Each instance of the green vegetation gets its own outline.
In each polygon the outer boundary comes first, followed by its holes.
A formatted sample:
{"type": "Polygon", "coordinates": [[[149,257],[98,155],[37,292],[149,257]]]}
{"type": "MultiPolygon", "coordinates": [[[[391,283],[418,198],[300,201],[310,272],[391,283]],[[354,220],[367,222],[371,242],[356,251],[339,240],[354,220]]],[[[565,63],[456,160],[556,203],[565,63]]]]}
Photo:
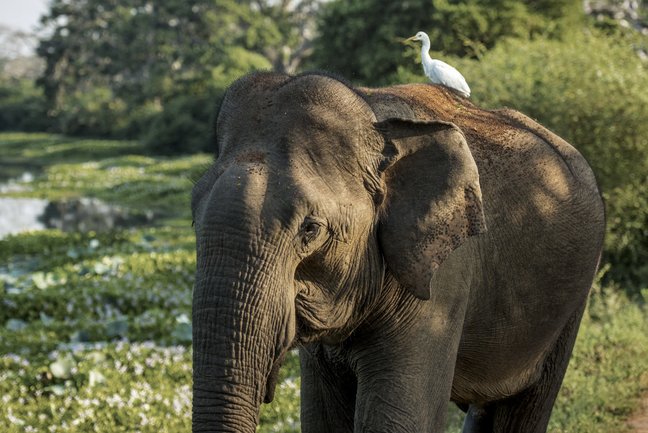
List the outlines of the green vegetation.
{"type": "Polygon", "coordinates": [[[484,55],[479,61],[469,60],[458,61],[457,65],[472,85],[475,102],[481,106],[493,108],[508,107],[517,109],[537,120],[577,147],[592,165],[602,187],[607,191],[635,181],[638,173],[648,172],[648,101],[648,64],[638,57],[630,44],[595,32],[590,34],[574,33],[565,41],[539,39],[531,42],[511,40],[501,44],[484,55]]]}
{"type": "Polygon", "coordinates": [[[44,131],[49,125],[47,117],[46,106],[44,98],[42,94],[42,90],[36,87],[34,81],[13,79],[11,80],[0,80],[0,130],[44,131]]]}
{"type": "MultiPolygon", "coordinates": [[[[51,230],[15,235],[0,241],[0,354],[0,430],[10,433],[50,431],[81,432],[127,431],[136,424],[142,432],[189,431],[191,407],[191,290],[195,262],[194,241],[188,211],[189,179],[200,173],[211,160],[206,154],[172,159],[128,154],[136,145],[127,142],[71,139],[60,136],[0,133],[0,149],[18,165],[43,169],[34,181],[24,184],[23,196],[55,197],[84,195],[101,197],[113,203],[156,210],[166,216],[154,226],[103,233],[67,233],[51,230]],[[87,160],[94,151],[100,156],[87,160]]],[[[630,301],[618,288],[595,289],[581,329],[572,362],[551,421],[550,433],[622,431],[623,423],[637,403],[637,396],[648,389],[648,320],[644,304],[630,301]]],[[[296,354],[291,353],[284,367],[274,403],[262,407],[260,432],[299,433],[299,367],[296,354]]],[[[454,406],[449,413],[448,432],[459,431],[463,416],[454,406]]],[[[648,290],[638,293],[648,300],[648,290]]]]}
{"type": "Polygon", "coordinates": [[[566,1],[472,0],[460,2],[444,0],[421,0],[385,3],[378,0],[365,0],[351,2],[335,1],[325,4],[319,17],[320,37],[316,39],[314,63],[367,85],[386,85],[398,80],[397,71],[403,64],[408,71],[420,71],[420,65],[414,65],[415,50],[408,50],[400,43],[421,29],[429,33],[433,51],[443,51],[445,55],[479,57],[499,41],[508,38],[520,38],[525,41],[530,37],[542,34],[551,37],[560,35],[569,24],[584,18],[579,8],[581,3],[573,0],[566,1]],[[559,22],[555,17],[563,17],[559,22]]]}
{"type": "MultiPolygon", "coordinates": [[[[648,392],[648,320],[645,304],[640,305],[630,302],[621,292],[608,289],[608,292],[595,291],[591,299],[588,311],[583,320],[572,359],[552,415],[549,432],[556,433],[586,432],[595,433],[620,432],[625,429],[624,420],[628,418],[639,403],[638,397],[648,392]]],[[[644,301],[648,300],[648,291],[644,291],[644,301]]]]}
{"type": "Polygon", "coordinates": [[[596,174],[607,204],[608,232],[603,260],[610,265],[603,281],[608,283],[615,281],[630,293],[636,295],[640,289],[648,286],[648,179],[645,175],[648,169],[648,64],[637,56],[632,46],[620,39],[609,38],[595,31],[591,34],[574,34],[566,41],[540,39],[532,42],[513,40],[501,44],[484,55],[480,61],[464,60],[457,62],[473,87],[476,103],[486,107],[513,107],[534,118],[574,145],[588,160],[596,174]]]}
{"type": "MultiPolygon", "coordinates": [[[[503,41],[479,59],[456,59],[452,61],[464,74],[473,91],[472,99],[477,105],[487,108],[511,107],[525,113],[573,144],[586,158],[593,168],[606,201],[608,226],[603,262],[610,265],[602,279],[606,283],[617,282],[630,294],[636,296],[641,289],[648,286],[648,179],[645,175],[648,170],[648,63],[637,55],[634,45],[621,38],[611,37],[593,29],[589,33],[572,32],[566,40],[538,38],[532,41],[513,39],[503,41]]],[[[404,82],[418,82],[426,80],[419,68],[413,73],[401,66],[397,80],[404,82]]]]}
{"type": "MultiPolygon", "coordinates": [[[[608,227],[599,280],[583,322],[573,359],[550,424],[551,433],[623,431],[623,422],[648,388],[648,176],[648,36],[648,2],[529,0],[416,0],[404,2],[298,0],[294,1],[162,0],[150,4],[132,0],[53,0],[44,19],[37,59],[17,56],[0,46],[0,131],[48,131],[62,134],[11,132],[0,133],[0,183],[31,171],[36,178],[20,180],[0,196],[58,199],[90,196],[137,212],[152,211],[156,218],[147,226],[100,233],[65,233],[53,229],[0,239],[0,431],[128,432],[136,424],[142,432],[190,430],[191,350],[190,300],[195,251],[188,204],[191,182],[210,164],[213,150],[212,124],[215,110],[227,86],[241,75],[258,68],[291,73],[314,67],[340,73],[355,84],[374,85],[424,81],[416,47],[401,45],[401,40],[421,29],[431,34],[433,55],[458,67],[472,88],[472,102],[487,108],[511,107],[526,113],[576,146],[593,165],[606,202],[608,227]]],[[[263,407],[261,432],[299,432],[299,367],[295,353],[288,358],[274,403],[263,407]]],[[[447,431],[458,431],[463,414],[451,408],[447,431]]],[[[14,34],[7,41],[31,36],[14,34]]]]}
{"type": "Polygon", "coordinates": [[[271,69],[294,72],[308,51],[312,18],[318,2],[314,0],[291,1],[169,0],[148,3],[137,0],[122,0],[107,3],[101,0],[73,1],[54,0],[41,22],[48,35],[41,39],[37,51],[44,64],[44,70],[37,81],[40,94],[8,95],[5,103],[0,85],[0,108],[6,106],[12,110],[5,116],[0,116],[0,129],[36,128],[45,121],[51,129],[64,134],[139,139],[153,152],[176,153],[201,151],[209,148],[211,119],[215,102],[234,79],[253,69],[271,69]],[[31,118],[15,123],[21,107],[25,110],[36,108],[31,118]]]}
{"type": "Polygon", "coordinates": [[[187,216],[189,212],[189,192],[192,179],[198,177],[210,163],[211,157],[201,154],[170,159],[166,157],[151,157],[129,152],[143,152],[144,147],[136,142],[109,140],[74,139],[44,134],[5,133],[0,138],[0,148],[4,154],[0,167],[6,165],[16,175],[22,171],[33,169],[44,171],[27,189],[5,195],[54,199],[78,196],[93,196],[113,204],[123,204],[135,210],[150,210],[163,215],[187,216]]]}
{"type": "MultiPolygon", "coordinates": [[[[0,391],[3,398],[0,413],[0,430],[8,432],[106,432],[127,431],[137,424],[142,432],[189,431],[191,407],[191,295],[195,265],[194,241],[188,202],[191,180],[204,170],[212,157],[202,154],[174,159],[127,154],[138,146],[129,142],[72,139],[44,134],[0,133],[0,151],[18,167],[42,170],[34,181],[20,184],[24,189],[10,195],[45,197],[92,196],[132,208],[151,209],[165,217],[156,226],[102,233],[65,233],[54,229],[11,236],[0,240],[0,391]]],[[[291,354],[284,368],[274,404],[263,409],[263,432],[279,431],[288,432],[298,431],[299,373],[296,355],[291,354]]]]}

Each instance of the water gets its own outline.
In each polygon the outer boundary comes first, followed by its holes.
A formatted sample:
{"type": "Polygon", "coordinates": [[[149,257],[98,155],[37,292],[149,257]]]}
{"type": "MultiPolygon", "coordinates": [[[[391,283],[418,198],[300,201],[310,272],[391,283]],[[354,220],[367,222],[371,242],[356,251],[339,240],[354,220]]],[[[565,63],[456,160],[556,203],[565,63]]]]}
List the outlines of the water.
{"type": "MultiPolygon", "coordinates": [[[[83,232],[111,230],[120,227],[130,227],[146,224],[152,221],[154,215],[150,212],[134,212],[120,206],[109,205],[96,198],[84,197],[55,201],[51,201],[43,199],[0,197],[0,239],[8,235],[33,230],[41,230],[47,228],[56,228],[66,232],[79,231],[83,232]]],[[[12,192],[26,192],[30,190],[30,183],[34,180],[34,176],[28,172],[19,177],[0,184],[0,194],[12,192]]]]}
{"type": "Polygon", "coordinates": [[[49,202],[48,200],[27,198],[12,198],[0,197],[0,238],[3,238],[10,234],[14,234],[31,230],[42,230],[46,226],[39,220],[49,202]]]}

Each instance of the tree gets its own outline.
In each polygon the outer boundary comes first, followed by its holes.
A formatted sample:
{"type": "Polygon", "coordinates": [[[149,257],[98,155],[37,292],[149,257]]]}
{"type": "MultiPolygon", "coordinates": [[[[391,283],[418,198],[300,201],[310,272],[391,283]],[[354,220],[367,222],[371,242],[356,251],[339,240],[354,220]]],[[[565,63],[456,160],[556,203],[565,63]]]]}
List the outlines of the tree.
{"type": "MultiPolygon", "coordinates": [[[[232,80],[253,69],[272,69],[293,72],[309,52],[313,31],[314,16],[318,4],[317,0],[238,0],[159,0],[53,0],[49,12],[42,20],[43,27],[49,29],[49,36],[41,40],[38,50],[39,55],[45,59],[46,69],[39,81],[46,95],[51,114],[56,117],[63,132],[99,135],[130,135],[152,125],[150,120],[164,111],[186,106],[190,97],[203,104],[206,95],[215,99],[232,80]],[[182,103],[170,103],[177,98],[186,98],[182,103]]],[[[156,137],[149,130],[146,137],[156,137]]],[[[212,110],[211,103],[203,110],[212,110]]],[[[202,114],[201,119],[210,117],[202,114]]]]}
{"type": "Polygon", "coordinates": [[[259,48],[271,62],[273,70],[278,72],[295,73],[301,64],[312,52],[313,42],[316,32],[316,17],[322,1],[312,0],[293,1],[289,0],[274,1],[270,0],[259,0],[252,3],[251,7],[258,10],[263,20],[272,22],[279,37],[274,43],[259,48]]]}
{"type": "Polygon", "coordinates": [[[48,126],[42,92],[35,88],[34,81],[42,72],[43,66],[41,59],[34,56],[31,52],[37,40],[34,34],[13,29],[0,24],[0,130],[45,130],[48,126]]]}
{"type": "Polygon", "coordinates": [[[76,94],[104,88],[111,96],[131,106],[136,106],[161,99],[173,92],[184,90],[194,82],[204,80],[205,71],[201,64],[211,62],[209,46],[210,34],[204,13],[211,3],[198,0],[185,1],[173,0],[152,3],[144,0],[53,0],[49,14],[42,19],[43,26],[50,29],[52,35],[41,41],[37,53],[46,60],[46,69],[40,81],[55,113],[65,108],[66,102],[76,94]]]}
{"type": "Polygon", "coordinates": [[[470,0],[461,2],[450,0],[418,0],[386,3],[375,0],[363,0],[352,2],[336,0],[325,5],[319,19],[319,35],[315,42],[314,64],[322,68],[332,70],[365,84],[383,84],[392,82],[400,64],[414,65],[414,50],[406,50],[400,43],[404,38],[422,30],[430,34],[433,51],[442,51],[447,55],[467,56],[477,58],[503,38],[514,37],[527,38],[536,34],[562,30],[557,26],[547,26],[556,16],[562,16],[576,5],[577,1],[560,2],[556,0],[541,0],[542,8],[530,0],[470,0]]]}

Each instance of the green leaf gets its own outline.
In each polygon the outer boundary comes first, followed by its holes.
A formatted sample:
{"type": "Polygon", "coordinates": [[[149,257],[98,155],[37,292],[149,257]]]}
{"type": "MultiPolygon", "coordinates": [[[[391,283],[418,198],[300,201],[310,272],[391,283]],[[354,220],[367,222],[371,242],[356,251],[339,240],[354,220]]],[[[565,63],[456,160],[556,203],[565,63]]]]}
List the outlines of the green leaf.
{"type": "Polygon", "coordinates": [[[41,312],[39,313],[41,321],[45,326],[47,326],[51,325],[54,321],[54,319],[43,312],[41,312]]]}
{"type": "Polygon", "coordinates": [[[72,375],[72,370],[76,365],[75,361],[70,357],[72,356],[67,355],[50,364],[49,367],[51,373],[55,378],[64,379],[69,379],[72,375]]]}
{"type": "Polygon", "coordinates": [[[5,328],[10,331],[18,331],[22,330],[27,327],[27,323],[25,321],[18,319],[10,319],[5,323],[5,328]]]}
{"type": "Polygon", "coordinates": [[[103,362],[107,359],[105,354],[99,351],[92,351],[94,352],[90,352],[87,356],[87,359],[96,364],[103,362]]]}
{"type": "Polygon", "coordinates": [[[127,335],[129,326],[127,319],[117,319],[106,324],[106,335],[111,338],[120,337],[124,337],[127,335]]]}
{"type": "Polygon", "coordinates": [[[80,256],[79,250],[75,248],[71,248],[67,251],[66,255],[71,258],[74,259],[78,259],[80,256]]]}
{"type": "Polygon", "coordinates": [[[50,275],[42,272],[37,272],[33,274],[32,275],[32,281],[37,288],[42,290],[47,288],[51,283],[51,279],[50,275]]]}
{"type": "Polygon", "coordinates": [[[52,385],[45,388],[44,389],[53,393],[54,395],[61,396],[65,394],[65,388],[63,385],[55,384],[57,385],[52,385]]]}
{"type": "Polygon", "coordinates": [[[70,341],[74,343],[88,342],[92,340],[88,332],[84,330],[78,330],[73,333],[70,337],[70,341]]]}
{"type": "Polygon", "coordinates": [[[102,373],[97,370],[91,370],[89,373],[89,384],[92,388],[93,387],[99,384],[103,384],[107,381],[105,377],[102,373]]]}

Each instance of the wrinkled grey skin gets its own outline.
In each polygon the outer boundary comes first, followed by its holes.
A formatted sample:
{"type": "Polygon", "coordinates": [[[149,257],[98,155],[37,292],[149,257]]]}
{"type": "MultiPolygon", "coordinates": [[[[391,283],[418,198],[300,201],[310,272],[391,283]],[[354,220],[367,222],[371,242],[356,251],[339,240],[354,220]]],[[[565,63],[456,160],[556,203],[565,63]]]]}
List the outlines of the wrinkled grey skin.
{"type": "Polygon", "coordinates": [[[467,410],[464,432],[544,432],[565,371],[600,253],[604,229],[603,205],[592,172],[580,154],[566,142],[516,111],[484,111],[442,87],[423,84],[377,89],[353,89],[333,78],[314,74],[292,77],[261,72],[236,81],[227,92],[216,124],[217,160],[193,188],[192,204],[197,240],[197,269],[193,303],[194,349],[193,432],[254,432],[261,403],[272,399],[278,369],[285,353],[296,344],[300,349],[302,373],[302,432],[441,432],[449,400],[467,410]]]}

